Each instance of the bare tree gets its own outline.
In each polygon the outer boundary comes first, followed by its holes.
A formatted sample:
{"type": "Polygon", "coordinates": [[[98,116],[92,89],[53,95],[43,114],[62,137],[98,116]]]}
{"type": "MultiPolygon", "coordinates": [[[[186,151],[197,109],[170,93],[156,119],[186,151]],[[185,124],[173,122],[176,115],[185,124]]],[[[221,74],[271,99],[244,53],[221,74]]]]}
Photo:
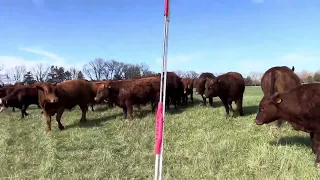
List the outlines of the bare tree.
{"type": "Polygon", "coordinates": [[[7,75],[3,74],[2,69],[3,71],[4,67],[3,65],[0,65],[0,84],[3,85],[6,78],[6,76],[7,75]]]}
{"type": "Polygon", "coordinates": [[[33,68],[33,73],[36,79],[36,81],[41,82],[45,81],[46,78],[48,74],[50,67],[48,66],[43,65],[45,64],[40,63],[36,65],[37,66],[33,68]]]}
{"type": "Polygon", "coordinates": [[[92,80],[101,80],[105,72],[106,64],[104,60],[100,58],[98,58],[94,60],[89,62],[89,64],[84,65],[83,70],[86,75],[92,80]]]}
{"type": "Polygon", "coordinates": [[[185,77],[184,74],[184,72],[180,70],[176,70],[178,71],[174,71],[175,74],[182,78],[185,77]]]}
{"type": "Polygon", "coordinates": [[[71,67],[69,71],[71,74],[71,78],[72,80],[77,79],[78,73],[78,71],[75,67],[71,67]]]}
{"type": "Polygon", "coordinates": [[[250,76],[252,80],[254,85],[257,86],[255,85],[260,85],[261,79],[263,75],[262,73],[258,72],[250,72],[250,76]]]}
{"type": "Polygon", "coordinates": [[[185,71],[187,72],[183,73],[184,75],[183,76],[187,78],[196,78],[200,75],[194,71],[185,71]]]}
{"type": "Polygon", "coordinates": [[[308,75],[309,76],[313,74],[305,70],[301,71],[303,72],[297,73],[297,74],[301,80],[303,82],[307,82],[308,75]]]}
{"type": "Polygon", "coordinates": [[[18,82],[23,81],[24,74],[26,73],[26,69],[25,66],[21,65],[22,66],[16,66],[11,69],[7,72],[7,75],[11,81],[18,82]]]}

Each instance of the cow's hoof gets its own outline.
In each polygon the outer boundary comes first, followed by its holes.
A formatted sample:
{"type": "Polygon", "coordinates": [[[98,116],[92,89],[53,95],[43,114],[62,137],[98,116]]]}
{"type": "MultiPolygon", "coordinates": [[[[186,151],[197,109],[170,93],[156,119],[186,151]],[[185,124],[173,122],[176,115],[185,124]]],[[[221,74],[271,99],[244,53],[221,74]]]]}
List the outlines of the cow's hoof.
{"type": "Polygon", "coordinates": [[[66,128],[63,126],[59,126],[60,131],[61,130],[64,130],[66,128]]]}

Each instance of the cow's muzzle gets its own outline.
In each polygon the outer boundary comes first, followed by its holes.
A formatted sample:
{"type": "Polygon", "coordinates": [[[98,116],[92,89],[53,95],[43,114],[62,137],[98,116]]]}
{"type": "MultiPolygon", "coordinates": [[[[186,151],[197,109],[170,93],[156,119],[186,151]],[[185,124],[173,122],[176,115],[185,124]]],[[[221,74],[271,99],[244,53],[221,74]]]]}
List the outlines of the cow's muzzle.
{"type": "Polygon", "coordinates": [[[255,121],[256,125],[262,125],[265,124],[257,119],[255,121]]]}
{"type": "Polygon", "coordinates": [[[51,101],[51,103],[55,103],[58,102],[58,98],[57,97],[55,98],[51,101]]]}

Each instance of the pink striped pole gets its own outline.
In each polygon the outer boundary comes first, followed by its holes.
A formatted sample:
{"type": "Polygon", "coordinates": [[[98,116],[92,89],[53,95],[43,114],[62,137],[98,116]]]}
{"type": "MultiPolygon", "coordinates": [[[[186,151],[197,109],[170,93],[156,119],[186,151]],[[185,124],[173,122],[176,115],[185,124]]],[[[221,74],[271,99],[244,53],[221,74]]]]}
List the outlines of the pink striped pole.
{"type": "Polygon", "coordinates": [[[160,95],[156,117],[155,132],[155,147],[154,151],[156,155],[155,166],[155,175],[154,180],[158,180],[162,179],[162,168],[163,146],[164,129],[165,111],[166,90],[167,68],[167,58],[168,40],[169,18],[169,0],[165,0],[164,17],[165,15],[164,36],[163,50],[162,67],[161,79],[160,90],[160,95]]]}

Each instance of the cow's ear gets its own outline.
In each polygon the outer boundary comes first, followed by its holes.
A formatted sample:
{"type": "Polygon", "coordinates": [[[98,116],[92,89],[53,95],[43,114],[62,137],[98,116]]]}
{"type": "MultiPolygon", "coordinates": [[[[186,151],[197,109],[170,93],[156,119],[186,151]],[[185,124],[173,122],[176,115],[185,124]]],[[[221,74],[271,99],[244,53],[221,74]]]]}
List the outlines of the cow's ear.
{"type": "Polygon", "coordinates": [[[294,73],[295,68],[296,67],[292,66],[292,70],[294,73]]]}
{"type": "Polygon", "coordinates": [[[40,85],[35,85],[35,87],[39,90],[44,91],[43,87],[40,85]]]}
{"type": "Polygon", "coordinates": [[[271,96],[272,101],[277,104],[279,104],[283,101],[282,100],[279,96],[279,93],[277,92],[271,96]]]}

